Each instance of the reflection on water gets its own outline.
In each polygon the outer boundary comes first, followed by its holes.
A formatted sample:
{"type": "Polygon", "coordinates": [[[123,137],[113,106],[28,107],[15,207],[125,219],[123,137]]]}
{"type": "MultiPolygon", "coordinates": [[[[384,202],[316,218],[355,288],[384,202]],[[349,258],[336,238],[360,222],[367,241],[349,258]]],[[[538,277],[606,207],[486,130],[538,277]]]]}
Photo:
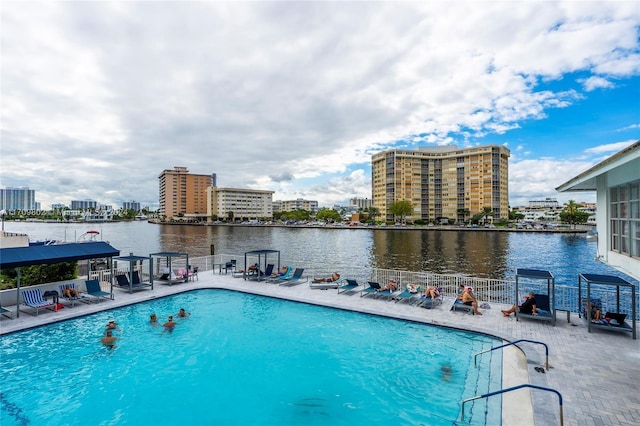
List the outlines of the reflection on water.
{"type": "Polygon", "coordinates": [[[458,273],[486,277],[504,277],[506,270],[506,261],[509,251],[509,234],[500,232],[441,231],[437,230],[413,231],[408,230],[396,231],[375,230],[373,234],[374,245],[373,250],[375,263],[377,267],[397,269],[400,264],[404,270],[426,271],[442,274],[453,274],[458,273]]]}
{"type": "Polygon", "coordinates": [[[583,234],[557,234],[514,232],[422,230],[399,230],[343,229],[219,226],[157,225],[141,222],[106,223],[100,224],[58,224],[5,222],[5,231],[28,233],[32,240],[55,239],[73,241],[75,235],[79,236],[90,229],[98,230],[101,234],[99,238],[109,242],[124,254],[146,255],[160,251],[184,251],[193,257],[209,255],[211,245],[215,246],[215,252],[240,255],[249,250],[266,249],[280,250],[283,262],[315,263],[396,269],[448,274],[458,274],[499,279],[513,279],[517,268],[532,268],[549,270],[555,275],[557,284],[576,284],[578,272],[619,275],[632,282],[637,282],[596,260],[596,244],[587,241],[583,234]]]}

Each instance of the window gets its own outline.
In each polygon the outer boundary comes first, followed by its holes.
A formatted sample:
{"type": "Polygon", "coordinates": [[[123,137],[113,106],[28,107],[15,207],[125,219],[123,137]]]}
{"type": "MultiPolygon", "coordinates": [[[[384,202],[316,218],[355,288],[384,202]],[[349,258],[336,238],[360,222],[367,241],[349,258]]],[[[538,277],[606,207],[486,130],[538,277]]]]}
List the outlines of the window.
{"type": "Polygon", "coordinates": [[[610,228],[611,234],[610,245],[611,250],[622,254],[626,254],[636,258],[640,258],[640,180],[624,185],[610,188],[610,203],[609,207],[610,215],[610,228]]]}

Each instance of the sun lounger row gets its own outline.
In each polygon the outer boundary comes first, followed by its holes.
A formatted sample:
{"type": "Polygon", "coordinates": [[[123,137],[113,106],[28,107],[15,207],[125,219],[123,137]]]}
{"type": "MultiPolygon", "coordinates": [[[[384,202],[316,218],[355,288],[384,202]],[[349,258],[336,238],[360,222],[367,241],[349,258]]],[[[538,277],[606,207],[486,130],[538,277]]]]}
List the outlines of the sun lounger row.
{"type": "MultiPolygon", "coordinates": [[[[103,291],[98,280],[94,279],[85,281],[86,287],[86,292],[80,292],[75,283],[66,283],[58,285],[59,291],[57,295],[60,301],[66,302],[68,306],[73,307],[77,301],[88,303],[95,301],[99,302],[103,299],[112,299],[111,293],[103,291]]],[[[55,311],[58,307],[58,303],[52,299],[51,301],[44,299],[44,294],[41,288],[29,288],[21,290],[24,307],[35,311],[35,316],[39,315],[40,310],[45,309],[55,311]]],[[[12,312],[2,308],[2,315],[12,312]]]]}

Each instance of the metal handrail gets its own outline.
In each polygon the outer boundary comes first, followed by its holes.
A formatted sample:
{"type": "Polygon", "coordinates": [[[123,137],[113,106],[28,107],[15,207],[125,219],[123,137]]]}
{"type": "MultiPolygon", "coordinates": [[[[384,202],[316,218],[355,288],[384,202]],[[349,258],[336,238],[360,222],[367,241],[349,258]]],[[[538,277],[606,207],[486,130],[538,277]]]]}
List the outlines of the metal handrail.
{"type": "Polygon", "coordinates": [[[464,407],[466,403],[477,399],[484,398],[516,390],[527,387],[535,389],[538,389],[555,393],[559,399],[559,406],[560,426],[563,426],[564,423],[563,418],[563,403],[562,396],[559,391],[553,389],[530,384],[522,384],[517,386],[496,391],[466,399],[462,401],[461,414],[461,419],[464,423],[464,407]]]}
{"type": "Polygon", "coordinates": [[[479,352],[474,355],[474,366],[478,367],[477,366],[477,356],[491,351],[509,346],[514,345],[520,342],[525,342],[539,344],[543,345],[545,348],[546,361],[545,362],[545,368],[548,372],[549,368],[549,350],[548,345],[542,342],[526,339],[520,339],[503,345],[498,346],[479,352]]]}

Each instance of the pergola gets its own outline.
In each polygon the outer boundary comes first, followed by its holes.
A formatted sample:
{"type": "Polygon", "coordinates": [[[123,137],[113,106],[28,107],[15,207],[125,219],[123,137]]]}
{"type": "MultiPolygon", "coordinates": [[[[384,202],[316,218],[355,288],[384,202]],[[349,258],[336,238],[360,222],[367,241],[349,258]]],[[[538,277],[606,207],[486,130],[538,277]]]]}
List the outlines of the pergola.
{"type": "MultiPolygon", "coordinates": [[[[0,269],[6,269],[17,268],[18,272],[17,279],[16,306],[19,307],[20,301],[21,267],[46,264],[52,264],[85,260],[88,260],[88,271],[90,271],[90,260],[98,258],[106,258],[110,259],[120,254],[120,251],[103,241],[95,242],[67,243],[61,244],[6,248],[0,249],[0,269]]],[[[16,308],[17,314],[19,318],[20,310],[16,308]]]]}

